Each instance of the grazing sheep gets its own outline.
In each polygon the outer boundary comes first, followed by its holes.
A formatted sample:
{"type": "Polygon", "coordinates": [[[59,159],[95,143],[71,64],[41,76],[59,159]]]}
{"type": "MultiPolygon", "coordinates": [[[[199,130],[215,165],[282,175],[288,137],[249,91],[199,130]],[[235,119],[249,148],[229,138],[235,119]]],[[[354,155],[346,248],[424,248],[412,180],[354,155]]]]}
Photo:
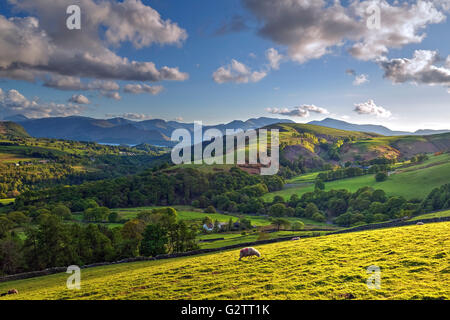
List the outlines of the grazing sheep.
{"type": "Polygon", "coordinates": [[[297,241],[301,239],[300,237],[295,237],[291,239],[293,241],[297,241]]]}
{"type": "Polygon", "coordinates": [[[11,289],[6,293],[0,294],[0,296],[4,296],[8,295],[17,294],[19,293],[17,289],[11,289]]]}
{"type": "Polygon", "coordinates": [[[423,222],[419,222],[415,225],[424,225],[424,223],[423,222]]]}
{"type": "Polygon", "coordinates": [[[240,251],[240,256],[239,261],[244,257],[248,257],[255,256],[260,257],[261,255],[259,251],[254,248],[248,247],[250,248],[245,248],[241,250],[240,251]]]}

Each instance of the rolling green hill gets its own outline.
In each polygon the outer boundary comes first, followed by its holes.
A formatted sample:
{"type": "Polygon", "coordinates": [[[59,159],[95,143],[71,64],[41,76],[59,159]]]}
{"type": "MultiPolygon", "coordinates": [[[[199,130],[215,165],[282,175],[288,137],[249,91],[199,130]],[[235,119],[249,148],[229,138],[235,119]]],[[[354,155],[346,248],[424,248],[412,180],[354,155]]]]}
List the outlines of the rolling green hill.
{"type": "Polygon", "coordinates": [[[8,122],[0,121],[0,136],[1,138],[10,137],[30,137],[29,135],[22,126],[16,123],[12,122],[8,122]]]}
{"type": "Polygon", "coordinates": [[[303,168],[319,168],[326,164],[337,164],[346,162],[363,161],[371,160],[377,158],[399,159],[404,158],[409,158],[417,154],[424,153],[433,153],[450,150],[450,133],[422,136],[398,136],[388,137],[375,134],[335,129],[308,124],[291,124],[288,123],[272,125],[265,128],[268,129],[278,129],[280,133],[280,141],[281,153],[280,157],[282,161],[292,162],[299,161],[303,168]]]}
{"type": "MultiPolygon", "coordinates": [[[[376,182],[374,175],[367,175],[334,181],[325,182],[325,190],[338,189],[345,189],[354,192],[363,187],[368,186],[378,189],[382,189],[389,195],[402,196],[408,199],[418,198],[422,199],[434,188],[438,187],[450,181],[450,154],[443,154],[443,155],[432,157],[427,161],[421,164],[401,169],[397,169],[386,181],[380,182],[376,182]]],[[[264,200],[271,201],[275,195],[279,195],[288,200],[290,196],[294,194],[301,195],[305,193],[314,191],[314,183],[310,180],[315,174],[307,174],[304,179],[302,176],[292,180],[295,183],[299,183],[299,187],[293,187],[264,195],[264,200]]]]}
{"type": "Polygon", "coordinates": [[[250,258],[238,262],[239,250],[172,259],[105,266],[81,270],[81,290],[66,290],[66,281],[68,277],[66,273],[24,280],[0,283],[0,293],[16,287],[20,294],[2,298],[7,299],[167,299],[328,299],[413,299],[450,299],[449,255],[450,241],[448,237],[449,222],[430,224],[326,236],[259,246],[255,247],[262,253],[262,258],[250,258]],[[366,283],[369,276],[366,269],[370,266],[378,266],[381,270],[380,290],[369,290],[366,283]]]}

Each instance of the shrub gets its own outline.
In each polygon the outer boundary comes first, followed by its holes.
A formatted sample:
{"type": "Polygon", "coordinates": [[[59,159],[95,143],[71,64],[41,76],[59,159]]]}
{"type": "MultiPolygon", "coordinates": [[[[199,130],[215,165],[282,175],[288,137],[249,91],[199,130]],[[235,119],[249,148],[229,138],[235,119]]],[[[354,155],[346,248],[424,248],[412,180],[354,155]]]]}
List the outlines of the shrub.
{"type": "Polygon", "coordinates": [[[71,217],[71,212],[69,208],[64,205],[60,204],[61,205],[57,205],[51,212],[51,213],[60,217],[64,219],[70,219],[71,217]]]}
{"type": "Polygon", "coordinates": [[[316,212],[312,215],[311,219],[318,222],[325,222],[326,220],[325,216],[319,212],[316,212]]]}
{"type": "Polygon", "coordinates": [[[386,172],[378,172],[375,177],[376,181],[378,182],[382,182],[387,180],[388,176],[386,172]]]}
{"type": "Polygon", "coordinates": [[[111,212],[108,217],[108,221],[111,223],[116,223],[118,220],[119,216],[117,212],[111,212]]]}
{"type": "Polygon", "coordinates": [[[215,210],[214,206],[211,205],[207,207],[204,211],[206,213],[216,213],[216,208],[215,210]]]}
{"type": "Polygon", "coordinates": [[[291,229],[292,227],[292,230],[296,231],[303,230],[304,228],[304,223],[300,221],[297,221],[293,223],[291,229]]]}
{"type": "Polygon", "coordinates": [[[277,203],[273,205],[272,205],[269,210],[269,215],[273,217],[281,217],[285,215],[286,213],[286,206],[282,203],[277,203]]]}

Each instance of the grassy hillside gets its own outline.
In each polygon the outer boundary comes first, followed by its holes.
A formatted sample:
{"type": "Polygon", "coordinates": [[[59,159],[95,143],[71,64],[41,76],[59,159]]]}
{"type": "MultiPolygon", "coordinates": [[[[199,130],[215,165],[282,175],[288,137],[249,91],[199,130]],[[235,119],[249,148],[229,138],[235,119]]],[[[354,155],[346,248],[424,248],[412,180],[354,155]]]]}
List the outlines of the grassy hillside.
{"type": "Polygon", "coordinates": [[[29,137],[29,135],[24,128],[20,125],[16,123],[12,122],[8,122],[0,121],[0,137],[29,137]]]}
{"type": "MultiPolygon", "coordinates": [[[[443,155],[432,157],[427,161],[421,164],[405,168],[399,169],[384,182],[376,182],[374,175],[368,175],[334,181],[325,182],[325,190],[338,189],[346,189],[352,192],[357,191],[360,187],[369,186],[378,189],[382,189],[389,195],[402,196],[408,199],[419,198],[425,197],[432,189],[440,186],[450,181],[450,154],[443,154],[443,155]]],[[[311,180],[314,174],[309,174],[292,179],[291,178],[290,183],[299,183],[299,187],[294,187],[271,193],[264,195],[264,200],[271,201],[276,194],[284,197],[287,201],[292,194],[301,195],[305,193],[314,191],[314,185],[311,180]]]]}
{"type": "Polygon", "coordinates": [[[277,124],[267,127],[269,129],[278,129],[280,132],[281,158],[291,162],[302,161],[304,166],[308,168],[319,168],[326,163],[334,163],[352,161],[369,160],[382,157],[391,159],[408,158],[420,153],[433,153],[450,149],[450,134],[448,133],[426,136],[397,136],[393,137],[381,136],[376,134],[342,130],[306,124],[277,124]]]}
{"type": "Polygon", "coordinates": [[[410,220],[412,221],[419,221],[427,219],[440,218],[450,217],[450,210],[446,210],[444,211],[434,212],[432,213],[420,215],[415,217],[410,220]]]}
{"type": "Polygon", "coordinates": [[[82,288],[78,291],[66,290],[67,273],[0,284],[0,293],[16,287],[19,291],[19,295],[10,296],[5,299],[344,299],[351,294],[357,299],[450,299],[449,259],[450,241],[448,237],[449,223],[432,224],[335,235],[267,245],[256,247],[262,254],[261,258],[238,261],[238,250],[192,257],[117,265],[82,270],[82,288]],[[381,268],[381,290],[368,290],[366,283],[368,276],[366,270],[371,264],[381,268]]]}
{"type": "Polygon", "coordinates": [[[21,133],[19,124],[6,122],[0,122],[0,198],[12,198],[27,190],[51,186],[61,183],[76,184],[86,180],[95,180],[136,173],[158,160],[156,158],[165,153],[166,149],[142,145],[133,148],[122,146],[110,146],[92,143],[50,139],[40,139],[28,137],[21,133]],[[1,132],[10,132],[14,129],[18,133],[13,136],[1,132]]]}

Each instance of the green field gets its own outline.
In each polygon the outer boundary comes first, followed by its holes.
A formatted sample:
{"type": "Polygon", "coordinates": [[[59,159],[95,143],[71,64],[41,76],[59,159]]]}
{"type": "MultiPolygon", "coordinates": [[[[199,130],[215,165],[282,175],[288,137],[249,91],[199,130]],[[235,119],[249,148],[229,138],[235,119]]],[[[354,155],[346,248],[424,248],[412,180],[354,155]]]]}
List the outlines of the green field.
{"type": "Polygon", "coordinates": [[[316,172],[303,174],[294,178],[290,179],[285,182],[289,183],[293,183],[291,184],[299,183],[314,182],[318,175],[322,172],[325,172],[323,171],[319,172],[316,172]]]}
{"type": "MultiPolygon", "coordinates": [[[[194,209],[188,206],[173,206],[177,211],[179,220],[190,221],[202,221],[206,216],[210,217],[213,221],[217,220],[221,223],[227,223],[231,217],[233,222],[237,221],[242,217],[249,219],[255,227],[261,227],[267,226],[271,224],[269,217],[265,216],[240,214],[204,213],[199,209],[194,209]]],[[[112,211],[118,212],[120,219],[131,219],[136,218],[139,212],[151,210],[159,207],[138,207],[134,208],[114,209],[112,211]]],[[[303,222],[307,228],[312,226],[317,227],[331,227],[327,224],[318,222],[304,218],[285,218],[292,223],[299,221],[303,222]]],[[[79,215],[78,220],[81,221],[81,215],[79,215]]]]}
{"type": "MultiPolygon", "coordinates": [[[[199,244],[201,249],[219,248],[232,245],[243,243],[253,242],[258,241],[258,233],[246,232],[249,234],[243,235],[240,233],[225,233],[201,235],[197,239],[211,239],[224,238],[224,240],[220,240],[212,242],[203,242],[199,244]]],[[[327,233],[326,231],[281,231],[277,232],[269,233],[271,239],[281,238],[286,237],[298,237],[323,235],[327,233]]]]}
{"type": "Polygon", "coordinates": [[[212,299],[346,299],[350,295],[356,299],[450,299],[450,268],[449,264],[450,240],[448,236],[450,222],[421,225],[310,238],[255,247],[261,252],[262,257],[238,261],[239,250],[235,250],[192,257],[106,266],[82,270],[81,279],[81,290],[67,290],[66,283],[68,275],[64,273],[48,276],[4,283],[0,283],[0,293],[14,288],[20,291],[18,295],[2,297],[6,299],[212,299]],[[367,268],[374,265],[381,269],[381,289],[369,290],[366,284],[368,277],[367,268]]]}
{"type": "Polygon", "coordinates": [[[411,219],[409,220],[414,221],[423,220],[427,219],[438,218],[450,217],[450,210],[445,210],[447,211],[443,211],[426,214],[414,217],[411,219]]]}
{"type": "MultiPolygon", "coordinates": [[[[446,154],[436,157],[432,157],[427,161],[421,164],[405,168],[397,169],[398,173],[392,174],[385,182],[376,182],[373,174],[369,175],[333,181],[325,183],[325,190],[340,189],[346,189],[352,192],[356,191],[362,187],[369,186],[375,189],[383,189],[388,195],[397,196],[402,196],[408,199],[418,198],[422,199],[434,188],[438,187],[450,181],[450,155],[446,154]]],[[[298,186],[263,195],[264,201],[271,201],[275,195],[279,195],[288,200],[290,196],[294,194],[301,195],[305,193],[314,191],[314,183],[298,186]]]]}
{"type": "Polygon", "coordinates": [[[0,204],[5,205],[7,205],[14,202],[16,200],[13,198],[9,199],[0,199],[0,204]]]}

